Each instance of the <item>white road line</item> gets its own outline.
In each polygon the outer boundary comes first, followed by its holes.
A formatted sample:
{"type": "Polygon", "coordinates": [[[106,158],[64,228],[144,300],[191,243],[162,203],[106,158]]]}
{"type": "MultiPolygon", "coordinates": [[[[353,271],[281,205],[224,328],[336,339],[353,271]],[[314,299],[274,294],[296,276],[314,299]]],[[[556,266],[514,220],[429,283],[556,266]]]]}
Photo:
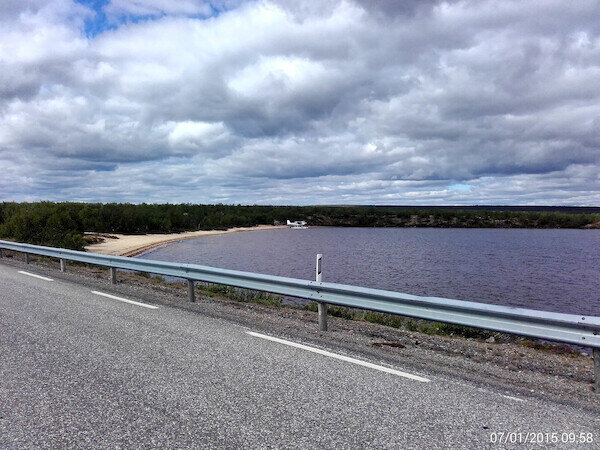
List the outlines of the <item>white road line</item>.
{"type": "MultiPolygon", "coordinates": [[[[476,387],[476,389],[480,392],[487,394],[494,395],[498,395],[510,400],[514,401],[523,402],[527,402],[527,400],[522,398],[512,396],[504,394],[494,391],[486,389],[480,387],[476,387]]],[[[454,384],[471,389],[473,387],[472,385],[460,382],[452,382],[452,384],[454,384]]]]}
{"type": "Polygon", "coordinates": [[[150,305],[134,301],[109,294],[97,291],[90,291],[94,294],[121,301],[127,303],[151,309],[158,309],[158,307],[153,305],[150,305]]]}
{"type": "Polygon", "coordinates": [[[246,333],[252,336],[268,340],[282,344],[305,350],[325,356],[331,357],[337,359],[384,372],[421,382],[429,382],[432,380],[415,375],[403,372],[393,369],[353,358],[337,354],[316,348],[281,339],[266,335],[250,331],[246,331],[246,333]]]}
{"type": "Polygon", "coordinates": [[[53,279],[42,276],[24,271],[17,271],[22,274],[40,279],[47,281],[54,281],[53,279]]]}

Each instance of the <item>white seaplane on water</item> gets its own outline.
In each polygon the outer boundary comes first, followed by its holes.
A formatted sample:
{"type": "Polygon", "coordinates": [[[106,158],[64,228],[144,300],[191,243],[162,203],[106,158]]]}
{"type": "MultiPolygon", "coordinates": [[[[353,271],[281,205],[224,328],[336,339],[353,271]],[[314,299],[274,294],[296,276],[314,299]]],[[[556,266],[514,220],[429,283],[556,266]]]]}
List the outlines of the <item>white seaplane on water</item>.
{"type": "Polygon", "coordinates": [[[307,228],[306,223],[305,221],[295,221],[293,222],[289,220],[287,220],[287,226],[294,229],[305,229],[307,228]]]}

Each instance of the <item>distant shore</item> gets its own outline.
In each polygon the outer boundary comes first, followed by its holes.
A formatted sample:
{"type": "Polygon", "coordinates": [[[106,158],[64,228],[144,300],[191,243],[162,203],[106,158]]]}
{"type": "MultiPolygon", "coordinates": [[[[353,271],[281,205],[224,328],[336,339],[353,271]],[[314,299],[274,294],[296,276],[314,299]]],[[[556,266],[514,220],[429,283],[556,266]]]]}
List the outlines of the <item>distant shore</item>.
{"type": "Polygon", "coordinates": [[[299,206],[158,204],[47,202],[26,203],[0,202],[0,238],[35,244],[82,251],[87,245],[89,250],[111,254],[136,254],[147,245],[159,244],[213,233],[200,232],[171,235],[182,230],[224,230],[235,227],[254,228],[262,224],[286,223],[286,221],[306,221],[310,227],[407,227],[448,228],[539,228],[600,229],[600,208],[551,207],[546,211],[537,211],[545,207],[530,206],[528,211],[514,211],[516,207],[490,206],[491,211],[478,207],[440,207],[366,206],[299,206]],[[114,249],[111,237],[112,233],[119,233],[120,243],[114,249]],[[160,233],[145,238],[138,237],[147,233],[160,233]],[[126,244],[123,235],[133,235],[137,237],[127,238],[126,244]]]}
{"type": "Polygon", "coordinates": [[[203,230],[179,233],[157,234],[133,235],[110,233],[86,233],[87,236],[101,241],[85,246],[86,251],[93,253],[109,255],[124,256],[135,256],[158,247],[184,240],[206,236],[226,234],[248,231],[257,231],[288,228],[286,226],[260,225],[252,227],[242,227],[232,228],[225,230],[203,230]]]}

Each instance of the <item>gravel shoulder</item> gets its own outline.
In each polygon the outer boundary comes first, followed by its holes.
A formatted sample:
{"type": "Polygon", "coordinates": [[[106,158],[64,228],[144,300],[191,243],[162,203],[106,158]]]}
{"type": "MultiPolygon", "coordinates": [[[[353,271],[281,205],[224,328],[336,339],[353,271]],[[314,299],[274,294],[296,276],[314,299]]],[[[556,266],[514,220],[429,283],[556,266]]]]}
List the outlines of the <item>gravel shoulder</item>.
{"type": "Polygon", "coordinates": [[[67,272],[61,273],[58,269],[58,262],[45,258],[31,257],[32,264],[24,264],[23,255],[6,252],[0,263],[59,279],[75,282],[96,289],[145,301],[184,309],[192,313],[225,319],[263,333],[339,351],[347,354],[404,368],[418,370],[423,367],[445,376],[489,390],[520,398],[539,398],[600,414],[600,394],[593,391],[593,361],[590,355],[575,351],[565,351],[564,346],[556,345],[544,346],[542,350],[522,345],[528,342],[513,338],[503,339],[501,335],[493,342],[470,338],[432,335],[365,322],[354,321],[333,317],[329,318],[330,332],[318,332],[316,313],[290,306],[272,307],[206,296],[198,293],[196,303],[188,303],[186,285],[177,283],[167,283],[132,273],[119,272],[119,282],[115,287],[109,284],[109,270],[98,267],[69,264],[67,272]]]}

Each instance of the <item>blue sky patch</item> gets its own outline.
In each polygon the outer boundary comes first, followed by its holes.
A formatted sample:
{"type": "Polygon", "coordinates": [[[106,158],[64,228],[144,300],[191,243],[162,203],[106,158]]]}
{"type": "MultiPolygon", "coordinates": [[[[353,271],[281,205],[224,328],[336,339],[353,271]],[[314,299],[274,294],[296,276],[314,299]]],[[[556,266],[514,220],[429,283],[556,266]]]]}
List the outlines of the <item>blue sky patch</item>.
{"type": "MultiPolygon", "coordinates": [[[[108,30],[114,30],[125,24],[132,23],[139,23],[151,20],[156,20],[170,15],[166,12],[157,9],[156,13],[139,15],[123,13],[121,14],[111,14],[110,19],[106,14],[105,10],[111,0],[75,0],[76,2],[85,6],[94,11],[94,16],[85,20],[84,27],[84,32],[87,38],[92,38],[108,30]]],[[[210,9],[210,14],[187,14],[185,17],[202,20],[217,17],[230,8],[224,6],[217,7],[210,3],[206,4],[210,9]]]]}
{"type": "Polygon", "coordinates": [[[85,35],[90,38],[94,37],[104,31],[117,28],[116,24],[109,24],[109,23],[103,9],[109,2],[109,0],[75,0],[79,3],[93,10],[95,14],[92,18],[85,19],[84,28],[85,35]]]}
{"type": "Polygon", "coordinates": [[[473,185],[467,184],[462,184],[458,183],[460,184],[455,184],[448,186],[448,189],[455,190],[468,190],[474,187],[473,185]]]}

